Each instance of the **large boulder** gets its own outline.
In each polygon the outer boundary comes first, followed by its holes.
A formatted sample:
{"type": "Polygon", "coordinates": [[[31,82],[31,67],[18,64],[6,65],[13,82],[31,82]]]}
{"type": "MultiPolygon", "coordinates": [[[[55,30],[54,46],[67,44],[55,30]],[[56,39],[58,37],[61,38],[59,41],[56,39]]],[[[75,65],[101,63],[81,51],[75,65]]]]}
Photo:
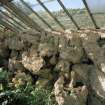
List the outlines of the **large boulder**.
{"type": "Polygon", "coordinates": [[[8,62],[8,67],[9,71],[14,72],[18,70],[24,71],[24,66],[23,66],[21,61],[14,58],[10,58],[8,62]]]}
{"type": "Polygon", "coordinates": [[[5,44],[5,40],[0,40],[0,56],[3,56],[1,57],[6,58],[9,54],[7,45],[5,44]]]}
{"type": "Polygon", "coordinates": [[[86,105],[88,93],[88,90],[86,86],[81,86],[83,87],[77,87],[79,88],[72,89],[70,95],[66,97],[65,102],[65,104],[63,105],[86,105]]]}
{"type": "Polygon", "coordinates": [[[36,85],[35,86],[39,88],[43,88],[47,87],[49,83],[49,79],[46,79],[40,78],[36,81],[36,85]]]}
{"type": "Polygon", "coordinates": [[[68,61],[74,63],[79,63],[83,56],[83,49],[79,47],[75,47],[77,46],[73,47],[67,47],[61,50],[60,53],[60,58],[68,61]]]}
{"type": "Polygon", "coordinates": [[[38,55],[36,51],[37,50],[33,50],[32,52],[32,50],[28,52],[27,51],[22,53],[22,63],[26,69],[28,69],[30,71],[35,74],[38,73],[43,66],[44,64],[44,60],[40,57],[38,55]]]}
{"type": "Polygon", "coordinates": [[[26,30],[22,32],[20,32],[19,37],[20,35],[21,39],[29,43],[36,45],[36,47],[37,47],[40,41],[41,33],[40,33],[33,29],[28,29],[30,30],[26,30]]]}
{"type": "Polygon", "coordinates": [[[55,46],[49,43],[40,43],[39,46],[38,51],[40,56],[43,57],[47,56],[48,57],[55,55],[57,52],[57,50],[55,46]]]}
{"type": "Polygon", "coordinates": [[[69,72],[70,68],[70,63],[68,61],[62,60],[58,60],[60,61],[56,64],[55,69],[56,70],[58,70],[65,73],[68,72],[69,72]]]}
{"type": "Polygon", "coordinates": [[[9,48],[9,49],[14,50],[22,50],[24,48],[24,44],[23,39],[22,41],[19,37],[15,36],[11,36],[13,37],[10,37],[6,39],[6,43],[9,48]]]}
{"type": "Polygon", "coordinates": [[[98,96],[104,99],[105,99],[105,74],[101,71],[100,71],[96,68],[94,67],[91,72],[90,79],[90,83],[92,87],[92,88],[96,93],[98,96]]]}
{"type": "Polygon", "coordinates": [[[95,91],[91,91],[91,94],[89,96],[89,100],[88,101],[89,105],[105,105],[105,99],[104,99],[98,95],[97,94],[95,91]]]}
{"type": "Polygon", "coordinates": [[[65,84],[64,77],[62,76],[60,76],[56,82],[55,81],[54,88],[55,98],[58,104],[59,105],[86,105],[88,93],[88,90],[86,86],[84,85],[85,86],[81,86],[74,88],[71,89],[70,92],[65,91],[64,88],[64,82],[65,84]]]}
{"type": "Polygon", "coordinates": [[[75,81],[79,82],[77,81],[83,82],[83,84],[86,84],[84,85],[89,84],[89,74],[92,69],[93,66],[92,65],[82,64],[75,64],[72,68],[72,70],[76,73],[77,77],[76,75],[76,80],[75,81]]]}
{"type": "Polygon", "coordinates": [[[16,88],[20,88],[18,87],[24,86],[30,83],[32,83],[32,79],[30,75],[26,74],[23,72],[21,72],[20,70],[16,72],[14,78],[12,78],[12,85],[16,88]]]}
{"type": "Polygon", "coordinates": [[[104,54],[104,50],[99,46],[98,42],[97,42],[99,38],[100,38],[98,34],[94,33],[85,33],[87,34],[82,34],[82,38],[83,46],[85,50],[85,51],[90,59],[94,62],[95,66],[99,68],[97,69],[99,69],[103,72],[105,73],[105,63],[104,54]]]}
{"type": "Polygon", "coordinates": [[[60,57],[63,59],[73,63],[77,63],[80,62],[80,61],[84,55],[84,51],[83,51],[81,39],[78,37],[72,37],[72,38],[68,40],[69,39],[61,40],[61,44],[58,46],[61,47],[60,52],[60,57]]]}
{"type": "Polygon", "coordinates": [[[65,102],[65,96],[66,94],[64,90],[64,85],[63,87],[64,83],[64,77],[62,76],[61,75],[55,83],[54,86],[54,90],[55,98],[58,104],[59,105],[66,105],[64,104],[65,102]]]}
{"type": "Polygon", "coordinates": [[[49,69],[41,69],[40,71],[35,74],[39,75],[40,78],[49,79],[50,81],[53,77],[51,73],[51,70],[49,69]]]}

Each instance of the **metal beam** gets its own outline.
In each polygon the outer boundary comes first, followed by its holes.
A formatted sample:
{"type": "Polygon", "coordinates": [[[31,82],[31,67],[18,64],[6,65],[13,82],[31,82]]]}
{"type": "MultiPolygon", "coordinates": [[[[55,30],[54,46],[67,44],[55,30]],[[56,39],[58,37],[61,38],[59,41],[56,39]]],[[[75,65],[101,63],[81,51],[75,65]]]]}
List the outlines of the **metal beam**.
{"type": "Polygon", "coordinates": [[[10,21],[6,19],[7,20],[1,20],[9,24],[14,27],[17,31],[23,31],[13,23],[10,21]]]}
{"type": "Polygon", "coordinates": [[[11,22],[10,20],[5,17],[1,15],[0,16],[1,20],[6,21],[10,24],[14,26],[18,31],[22,31],[22,29],[18,26],[16,26],[16,24],[11,22]]]}
{"type": "Polygon", "coordinates": [[[24,26],[23,26],[13,18],[7,14],[7,13],[2,11],[1,9],[0,11],[3,15],[7,17],[13,21],[15,22],[13,23],[15,23],[20,27],[18,28],[22,27],[20,28],[25,29],[24,26]]]}
{"type": "Polygon", "coordinates": [[[78,30],[80,29],[80,28],[72,16],[69,12],[64,5],[61,0],[57,0],[60,5],[63,9],[64,11],[72,21],[78,30]]]}
{"type": "Polygon", "coordinates": [[[14,23],[10,22],[12,21],[6,20],[9,24],[13,25],[13,27],[15,27],[18,31],[22,31],[22,29],[14,23]]]}
{"type": "Polygon", "coordinates": [[[0,27],[4,28],[4,26],[0,24],[0,27]]]}
{"type": "Polygon", "coordinates": [[[29,26],[25,23],[27,22],[22,21],[22,18],[20,17],[14,12],[7,7],[8,6],[3,5],[3,9],[4,7],[10,14],[11,12],[11,16],[13,16],[13,17],[18,19],[23,25],[24,23],[25,28],[29,26]]]}
{"type": "Polygon", "coordinates": [[[52,30],[55,30],[49,25],[50,24],[46,21],[34,10],[25,2],[22,0],[20,0],[23,4],[35,14],[40,20],[52,30]]]}
{"type": "Polygon", "coordinates": [[[96,23],[96,22],[91,12],[90,8],[89,8],[87,3],[86,0],[82,0],[86,8],[91,19],[93,23],[95,28],[98,29],[100,29],[96,23]]]}
{"type": "Polygon", "coordinates": [[[62,25],[58,19],[53,15],[43,3],[41,0],[37,0],[37,1],[47,12],[55,21],[64,31],[65,29],[64,25],[62,25]]]}
{"type": "Polygon", "coordinates": [[[6,27],[7,27],[13,31],[16,32],[18,32],[17,29],[16,29],[10,25],[6,22],[0,19],[0,24],[1,24],[6,27]]]}
{"type": "MultiPolygon", "coordinates": [[[[19,25],[18,22],[13,18],[8,15],[2,11],[0,9],[0,11],[2,14],[3,15],[7,17],[7,18],[12,20],[14,25],[19,29],[22,30],[23,28],[20,23],[19,25]],[[17,25],[16,26],[16,24],[17,24],[17,25]]],[[[6,18],[6,20],[7,20],[7,19],[6,18]]]]}
{"type": "Polygon", "coordinates": [[[22,11],[22,10],[15,6],[13,3],[10,2],[5,5],[18,15],[21,19],[23,21],[30,27],[34,28],[38,31],[39,31],[43,30],[39,25],[28,16],[23,12],[22,11]]]}

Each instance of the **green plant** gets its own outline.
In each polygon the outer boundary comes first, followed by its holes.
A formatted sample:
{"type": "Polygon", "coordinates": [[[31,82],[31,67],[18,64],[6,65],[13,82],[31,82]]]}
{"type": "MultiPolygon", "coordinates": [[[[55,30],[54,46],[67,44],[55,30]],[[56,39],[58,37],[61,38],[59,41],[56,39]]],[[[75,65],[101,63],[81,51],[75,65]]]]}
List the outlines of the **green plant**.
{"type": "Polygon", "coordinates": [[[50,90],[43,89],[41,88],[36,88],[30,84],[28,84],[25,88],[21,88],[13,90],[9,90],[2,92],[1,91],[0,98],[0,105],[56,105],[54,104],[55,102],[53,98],[50,90]]]}
{"type": "Polygon", "coordinates": [[[8,72],[7,71],[2,69],[1,67],[0,70],[0,91],[2,91],[6,89],[8,81],[8,72]]]}
{"type": "Polygon", "coordinates": [[[6,91],[1,93],[0,96],[0,105],[27,105],[28,101],[27,103],[28,99],[26,98],[28,98],[25,94],[20,91],[14,90],[16,91],[6,91]]]}
{"type": "Polygon", "coordinates": [[[8,73],[5,69],[4,71],[1,67],[0,72],[0,82],[1,86],[0,95],[0,105],[54,105],[54,102],[56,102],[52,100],[54,100],[52,96],[52,95],[50,90],[52,89],[35,88],[35,86],[30,83],[27,83],[25,87],[14,88],[10,87],[9,86],[10,82],[9,84],[8,77],[8,73]],[[7,82],[4,82],[5,81],[7,82]]]}
{"type": "Polygon", "coordinates": [[[36,88],[35,90],[30,93],[33,95],[32,100],[31,102],[33,102],[29,104],[31,105],[54,105],[53,102],[53,100],[51,98],[51,92],[48,90],[47,90],[40,88],[36,88]]]}

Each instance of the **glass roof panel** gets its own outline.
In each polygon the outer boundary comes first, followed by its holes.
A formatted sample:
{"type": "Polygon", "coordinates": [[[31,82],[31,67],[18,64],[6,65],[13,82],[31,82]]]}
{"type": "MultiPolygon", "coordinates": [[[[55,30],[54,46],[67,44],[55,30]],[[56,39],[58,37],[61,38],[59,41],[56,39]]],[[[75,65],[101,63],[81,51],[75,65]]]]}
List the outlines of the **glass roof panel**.
{"type": "MultiPolygon", "coordinates": [[[[57,3],[57,0],[48,0],[51,2],[44,2],[44,0],[42,1],[45,3],[43,3],[49,10],[55,18],[57,18],[57,19],[65,28],[65,26],[62,22],[60,17],[59,19],[58,16],[57,16],[61,9],[60,5],[57,3]]],[[[55,29],[56,27],[57,29],[58,25],[59,24],[53,24],[53,22],[50,21],[52,20],[48,20],[52,23],[51,24],[55,25],[54,26],[55,29]]],[[[59,25],[59,31],[61,28],[59,25]]]]}
{"type": "Polygon", "coordinates": [[[16,27],[21,30],[23,30],[23,27],[19,26],[15,21],[12,21],[14,20],[10,18],[2,13],[0,13],[0,14],[2,17],[1,21],[2,20],[7,21],[11,23],[16,27]]]}
{"type": "MultiPolygon", "coordinates": [[[[45,5],[52,13],[58,20],[59,22],[60,20],[60,23],[66,28],[64,29],[72,28],[70,29],[75,29],[75,27],[71,20],[69,18],[66,14],[61,6],[57,0],[51,0],[51,2],[46,2],[44,3],[45,5]]],[[[56,24],[55,27],[57,27],[56,24]]]]}
{"type": "MultiPolygon", "coordinates": [[[[56,30],[58,29],[59,31],[60,27],[59,26],[54,20],[45,10],[37,1],[38,0],[33,0],[31,1],[27,0],[23,0],[25,1],[30,5],[32,9],[38,13],[40,17],[41,16],[45,21],[47,21],[52,28],[56,30]]],[[[40,0],[44,3],[47,3],[52,1],[54,0],[40,0]]]]}
{"type": "Polygon", "coordinates": [[[94,27],[92,22],[88,14],[86,9],[85,8],[84,4],[83,4],[82,0],[62,0],[63,3],[68,10],[69,12],[80,27],[81,28],[87,28],[92,27],[93,28],[94,27]]]}
{"type": "MultiPolygon", "coordinates": [[[[40,0],[43,4],[48,10],[47,12],[44,7],[37,1],[39,0],[13,0],[12,3],[14,3],[16,7],[17,7],[34,21],[40,26],[45,29],[52,29],[50,28],[57,30],[61,30],[62,25],[65,29],[76,29],[76,24],[81,28],[94,28],[95,24],[100,27],[105,27],[105,0],[70,0],[40,0]],[[92,19],[89,15],[87,9],[86,11],[86,6],[83,1],[86,1],[87,5],[88,6],[91,13],[89,14],[93,16],[94,22],[92,19]],[[67,11],[66,13],[64,9],[59,2],[60,1],[61,1],[64,6],[70,15],[68,17],[67,11]],[[37,13],[38,15],[34,14],[37,13]],[[49,10],[50,13],[48,13],[49,10]],[[26,4],[23,3],[25,2],[26,4]]],[[[19,16],[16,16],[11,12],[1,6],[0,9],[0,15],[2,15],[3,19],[3,21],[5,21],[9,22],[9,24],[13,25],[16,27],[18,27],[23,30],[23,29],[30,28],[26,25],[28,25],[27,21],[22,22],[22,18],[22,14],[18,14],[19,16]],[[17,18],[20,16],[21,18],[17,18]],[[5,13],[2,13],[3,12],[5,13]]]]}
{"type": "Polygon", "coordinates": [[[97,24],[100,28],[104,27],[105,29],[105,13],[93,13],[93,15],[97,23],[97,24]]]}
{"type": "Polygon", "coordinates": [[[10,20],[14,21],[15,24],[17,24],[19,27],[22,27],[24,29],[28,28],[23,22],[19,20],[16,16],[13,15],[8,8],[8,10],[2,7],[2,8],[0,8],[0,13],[1,13],[1,15],[4,15],[5,17],[8,17],[10,20]],[[9,10],[9,11],[8,11],[9,10]]]}
{"type": "MultiPolygon", "coordinates": [[[[32,5],[31,7],[32,3],[31,5],[32,1],[31,2],[28,0],[23,0],[23,2],[20,1],[22,0],[14,0],[13,3],[26,14],[33,20],[43,28],[47,29],[46,28],[48,29],[47,25],[42,22],[42,20],[40,20],[38,16],[35,15],[33,11],[32,12],[33,9],[32,5]],[[30,8],[28,8],[27,5],[30,7],[30,8]],[[26,3],[28,5],[23,4],[26,3]],[[31,11],[30,9],[31,8],[32,9],[31,11]]],[[[41,10],[38,5],[37,10],[41,10]]]]}
{"type": "Polygon", "coordinates": [[[105,13],[105,0],[86,0],[87,3],[92,13],[105,13]]]}
{"type": "Polygon", "coordinates": [[[105,27],[105,0],[86,0],[89,7],[91,11],[91,12],[93,15],[96,21],[98,26],[101,27],[105,27]]]}

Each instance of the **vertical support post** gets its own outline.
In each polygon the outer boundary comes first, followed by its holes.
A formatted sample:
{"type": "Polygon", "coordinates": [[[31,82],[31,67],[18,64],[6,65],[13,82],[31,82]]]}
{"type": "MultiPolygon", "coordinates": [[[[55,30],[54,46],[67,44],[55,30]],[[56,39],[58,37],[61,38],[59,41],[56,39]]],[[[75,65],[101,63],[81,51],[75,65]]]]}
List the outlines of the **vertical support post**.
{"type": "Polygon", "coordinates": [[[46,21],[34,10],[26,3],[22,0],[20,0],[23,4],[35,14],[40,20],[52,30],[54,30],[47,21],[46,21]]]}
{"type": "Polygon", "coordinates": [[[65,29],[65,28],[60,22],[48,9],[41,1],[42,0],[37,0],[37,2],[45,9],[43,10],[47,10],[46,11],[55,21],[64,31],[65,29]]]}
{"type": "Polygon", "coordinates": [[[17,33],[18,32],[20,32],[14,27],[13,27],[6,22],[1,20],[0,18],[0,24],[1,24],[6,27],[7,27],[13,31],[17,33]]]}
{"type": "Polygon", "coordinates": [[[6,21],[17,29],[17,30],[22,31],[22,29],[18,26],[16,26],[16,24],[11,22],[10,20],[5,17],[4,18],[1,14],[0,17],[2,21],[6,21]]]}
{"type": "Polygon", "coordinates": [[[5,16],[9,18],[15,22],[13,23],[15,23],[20,27],[23,29],[25,29],[25,27],[13,18],[6,13],[1,10],[0,11],[4,16],[5,16]]]}
{"type": "Polygon", "coordinates": [[[4,8],[10,13],[11,13],[12,16],[16,18],[23,24],[26,29],[27,29],[28,26],[25,21],[22,21],[22,18],[19,16],[14,12],[7,7],[8,6],[3,5],[3,9],[4,8]]]}
{"type": "Polygon", "coordinates": [[[64,5],[61,0],[57,0],[60,5],[63,9],[64,11],[72,21],[78,30],[80,29],[78,25],[72,16],[68,11],[64,5]]]}
{"type": "Polygon", "coordinates": [[[29,27],[33,27],[34,28],[38,31],[44,30],[38,25],[38,24],[29,17],[23,12],[12,3],[10,2],[9,1],[6,5],[6,6],[16,13],[20,18],[21,16],[22,21],[24,21],[29,27]]]}
{"type": "Polygon", "coordinates": [[[86,0],[82,0],[86,8],[91,19],[93,23],[95,28],[98,29],[99,29],[98,25],[97,25],[95,20],[91,12],[90,8],[89,8],[87,3],[86,0]]]}

